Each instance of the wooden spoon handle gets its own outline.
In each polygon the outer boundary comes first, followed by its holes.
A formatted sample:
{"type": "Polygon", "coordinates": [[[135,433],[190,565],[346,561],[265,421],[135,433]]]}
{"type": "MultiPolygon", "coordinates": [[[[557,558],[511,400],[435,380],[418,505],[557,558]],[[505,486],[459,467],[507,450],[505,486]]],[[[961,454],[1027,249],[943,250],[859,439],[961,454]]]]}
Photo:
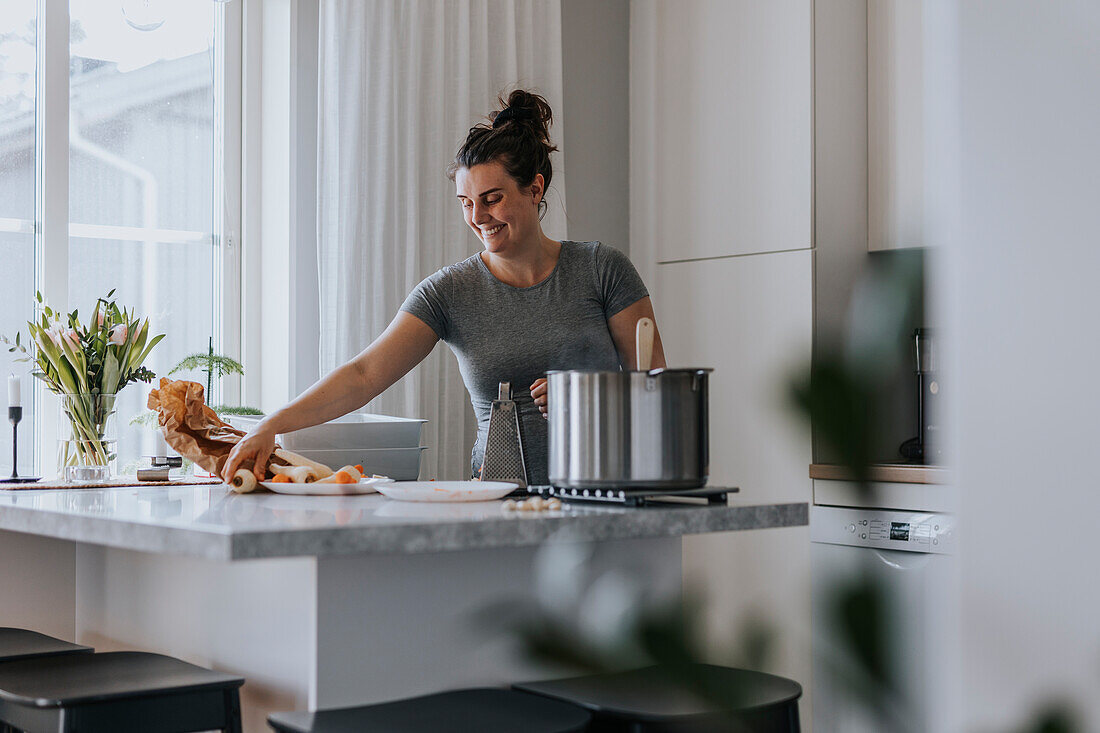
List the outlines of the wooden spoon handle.
{"type": "Polygon", "coordinates": [[[636,329],[636,369],[640,371],[648,371],[651,365],[654,334],[654,325],[653,320],[647,317],[643,317],[637,322],[636,329]]]}

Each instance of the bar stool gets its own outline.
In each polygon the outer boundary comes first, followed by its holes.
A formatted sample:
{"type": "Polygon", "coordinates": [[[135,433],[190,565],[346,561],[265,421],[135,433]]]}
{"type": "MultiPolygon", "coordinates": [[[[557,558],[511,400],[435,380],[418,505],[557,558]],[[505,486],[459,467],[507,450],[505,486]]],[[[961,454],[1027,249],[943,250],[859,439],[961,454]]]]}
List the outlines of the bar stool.
{"type": "Polygon", "coordinates": [[[43,657],[72,654],[93,653],[94,648],[75,644],[40,633],[20,628],[0,627],[0,663],[35,657],[43,657]]]}
{"type": "Polygon", "coordinates": [[[280,733],[481,733],[488,730],[497,733],[568,733],[585,731],[591,715],[576,706],[505,689],[475,688],[433,694],[385,703],[313,712],[273,713],[268,718],[269,726],[280,733]]]}
{"type": "Polygon", "coordinates": [[[591,712],[594,717],[590,731],[644,733],[683,733],[700,731],[735,730],[757,733],[799,733],[800,727],[797,702],[803,692],[801,686],[792,680],[760,672],[697,663],[679,671],[691,676],[696,685],[728,697],[724,713],[671,683],[668,671],[659,667],[513,685],[514,689],[577,705],[591,712]]]}
{"type": "Polygon", "coordinates": [[[21,659],[0,664],[0,723],[31,733],[124,733],[128,731],[147,733],[177,733],[218,729],[241,733],[241,720],[238,692],[244,678],[211,671],[168,656],[138,652],[97,653],[21,659]]]}

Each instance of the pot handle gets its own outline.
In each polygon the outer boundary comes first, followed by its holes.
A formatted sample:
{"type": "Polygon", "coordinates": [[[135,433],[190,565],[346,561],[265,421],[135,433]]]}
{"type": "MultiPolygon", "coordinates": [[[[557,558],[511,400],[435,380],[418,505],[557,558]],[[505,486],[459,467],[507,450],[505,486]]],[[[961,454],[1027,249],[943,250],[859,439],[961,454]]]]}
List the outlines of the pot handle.
{"type": "Polygon", "coordinates": [[[698,378],[715,370],[712,368],[681,368],[659,367],[647,371],[647,375],[653,377],[658,376],[666,372],[677,372],[681,373],[686,372],[694,372],[697,379],[698,378]]]}

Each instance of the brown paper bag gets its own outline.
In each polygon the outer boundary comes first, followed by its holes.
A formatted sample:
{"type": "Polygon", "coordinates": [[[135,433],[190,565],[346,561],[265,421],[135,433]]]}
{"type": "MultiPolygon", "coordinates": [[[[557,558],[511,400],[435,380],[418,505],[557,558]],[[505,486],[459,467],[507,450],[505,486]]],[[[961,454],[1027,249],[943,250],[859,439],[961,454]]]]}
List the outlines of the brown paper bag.
{"type": "MultiPolygon", "coordinates": [[[[245,433],[223,422],[204,401],[204,389],[202,385],[191,381],[161,378],[159,388],[151,390],[148,400],[148,408],[158,413],[158,423],[162,429],[167,443],[181,455],[212,474],[219,475],[233,447],[244,437],[245,433]]],[[[268,464],[288,465],[286,461],[272,454],[268,464]]],[[[245,460],[240,467],[251,471],[254,467],[253,460],[245,460]]],[[[267,474],[272,475],[269,467],[267,474]]]]}

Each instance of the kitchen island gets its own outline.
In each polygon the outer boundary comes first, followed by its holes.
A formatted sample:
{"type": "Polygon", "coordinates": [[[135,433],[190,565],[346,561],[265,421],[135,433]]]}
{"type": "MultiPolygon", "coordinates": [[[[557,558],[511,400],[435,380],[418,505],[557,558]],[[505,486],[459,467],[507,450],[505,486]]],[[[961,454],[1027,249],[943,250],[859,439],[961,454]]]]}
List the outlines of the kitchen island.
{"type": "Polygon", "coordinates": [[[232,495],[222,485],[0,491],[0,618],[0,624],[32,628],[107,650],[125,648],[158,651],[247,677],[242,696],[246,730],[265,731],[263,716],[270,710],[332,707],[398,698],[463,685],[506,683],[549,673],[525,660],[485,611],[501,602],[533,598],[537,569],[554,543],[586,543],[592,557],[582,570],[592,578],[611,569],[643,580],[655,598],[680,592],[681,535],[806,525],[807,504],[755,505],[732,494],[729,506],[669,505],[639,508],[570,504],[554,512],[503,512],[500,502],[422,504],[391,501],[380,496],[309,497],[268,494],[232,495]]]}

